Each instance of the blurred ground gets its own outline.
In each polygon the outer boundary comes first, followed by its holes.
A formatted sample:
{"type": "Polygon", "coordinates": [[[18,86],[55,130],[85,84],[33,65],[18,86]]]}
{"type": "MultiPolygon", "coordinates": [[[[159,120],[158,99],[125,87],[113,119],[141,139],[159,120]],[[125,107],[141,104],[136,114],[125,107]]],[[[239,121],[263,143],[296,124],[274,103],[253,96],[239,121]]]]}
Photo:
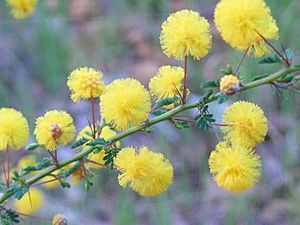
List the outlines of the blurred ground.
{"type": "MultiPolygon", "coordinates": [[[[261,105],[269,119],[269,132],[266,142],[258,146],[257,151],[263,160],[263,175],[259,183],[251,190],[240,194],[232,194],[222,190],[216,186],[208,172],[207,158],[217,142],[214,132],[202,132],[194,128],[188,131],[177,130],[165,122],[154,127],[156,132],[150,135],[139,134],[127,139],[123,143],[137,146],[148,145],[153,149],[163,152],[173,164],[175,169],[174,183],[168,192],[157,198],[141,198],[128,189],[122,189],[117,182],[117,174],[107,170],[97,171],[97,179],[91,191],[85,193],[80,185],[67,190],[60,188],[51,191],[45,190],[46,201],[39,215],[50,217],[55,213],[64,213],[68,217],[71,224],[103,225],[108,224],[129,225],[170,225],[234,225],[254,224],[261,225],[279,225],[300,224],[300,157],[299,153],[300,125],[300,97],[293,93],[282,92],[282,96],[270,87],[265,86],[232,99],[246,99],[261,105]]],[[[217,1],[191,0],[51,0],[40,0],[35,15],[29,19],[21,21],[13,20],[3,0],[0,4],[0,107],[14,107],[23,112],[30,121],[33,132],[35,118],[52,109],[65,109],[74,116],[79,129],[83,128],[89,116],[89,105],[84,102],[77,104],[71,102],[66,84],[66,78],[73,69],[82,66],[90,66],[101,70],[105,75],[107,85],[113,79],[130,75],[143,82],[145,86],[160,66],[165,64],[182,65],[182,63],[166,58],[160,49],[159,36],[161,23],[166,19],[170,12],[185,8],[196,10],[213,22],[213,11],[217,1]]],[[[199,83],[205,79],[215,79],[221,77],[219,69],[229,63],[236,66],[242,54],[233,50],[223,42],[213,26],[213,46],[209,55],[200,61],[189,61],[189,86],[193,93],[192,98],[200,94],[199,83]]],[[[280,41],[276,45],[281,43],[299,53],[300,0],[267,0],[280,28],[280,41]]],[[[255,60],[248,57],[240,71],[246,81],[255,75],[276,71],[279,67],[257,65],[255,60]]],[[[212,110],[218,119],[227,105],[212,105],[212,110]]],[[[21,224],[48,224],[24,219],[21,224]]],[[[63,149],[61,155],[66,156],[72,154],[71,149],[63,149]]],[[[299,55],[294,61],[299,63],[299,55]]]]}

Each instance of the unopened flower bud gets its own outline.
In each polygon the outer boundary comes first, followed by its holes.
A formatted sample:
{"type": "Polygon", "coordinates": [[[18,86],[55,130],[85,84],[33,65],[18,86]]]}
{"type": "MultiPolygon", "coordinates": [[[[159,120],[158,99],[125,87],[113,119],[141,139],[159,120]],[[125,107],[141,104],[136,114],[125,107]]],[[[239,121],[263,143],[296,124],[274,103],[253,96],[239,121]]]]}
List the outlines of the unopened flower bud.
{"type": "Polygon", "coordinates": [[[68,224],[67,221],[66,217],[62,214],[57,214],[55,215],[54,216],[52,221],[52,225],[66,225],[68,224]]]}
{"type": "Polygon", "coordinates": [[[225,76],[221,78],[220,85],[220,90],[226,94],[226,95],[230,95],[235,93],[236,91],[240,90],[241,84],[240,86],[240,82],[238,78],[239,77],[237,77],[233,75],[225,75],[225,76]]]}

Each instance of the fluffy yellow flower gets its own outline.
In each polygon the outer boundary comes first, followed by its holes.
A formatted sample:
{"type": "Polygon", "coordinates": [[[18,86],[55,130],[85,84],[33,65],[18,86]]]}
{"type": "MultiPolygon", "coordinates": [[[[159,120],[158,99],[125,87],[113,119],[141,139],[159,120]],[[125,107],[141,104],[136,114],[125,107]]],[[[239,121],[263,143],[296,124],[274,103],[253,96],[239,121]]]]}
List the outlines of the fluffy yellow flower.
{"type": "Polygon", "coordinates": [[[233,90],[234,91],[239,89],[240,87],[240,82],[237,76],[233,75],[226,75],[222,77],[220,81],[220,89],[221,91],[227,93],[231,91],[229,90],[233,90]]]}
{"type": "Polygon", "coordinates": [[[6,1],[11,8],[11,12],[16,19],[24,19],[31,15],[34,11],[37,0],[6,0],[6,1]]]}
{"type": "MultiPolygon", "coordinates": [[[[179,95],[179,92],[182,97],[182,83],[184,76],[184,69],[180,67],[164,66],[160,68],[155,76],[151,78],[149,85],[150,93],[153,97],[158,100],[169,97],[172,98],[179,95]]],[[[174,106],[173,104],[172,107],[174,106]]]]}
{"type": "MultiPolygon", "coordinates": [[[[105,161],[103,159],[105,155],[105,152],[103,151],[98,152],[100,153],[93,154],[95,153],[90,153],[87,158],[88,159],[100,164],[104,165],[105,161]]],[[[100,138],[102,138],[106,140],[116,135],[117,133],[111,129],[110,128],[109,126],[104,126],[101,131],[100,138]]],[[[91,132],[91,130],[90,126],[86,126],[80,131],[76,139],[76,140],[80,140],[83,136],[84,137],[91,140],[93,139],[92,137],[86,134],[86,132],[91,132]]],[[[103,166],[92,163],[88,163],[89,167],[92,168],[98,169],[103,168],[103,166]]],[[[85,149],[89,148],[86,143],[83,147],[83,149],[85,149]]],[[[120,142],[117,142],[116,145],[118,147],[120,146],[120,142]]]]}
{"type": "Polygon", "coordinates": [[[215,22],[216,26],[222,37],[227,43],[233,47],[243,51],[249,48],[251,50],[248,52],[253,52],[256,57],[260,57],[265,54],[269,53],[270,51],[265,43],[262,39],[257,33],[258,32],[262,35],[267,39],[272,39],[278,37],[278,28],[276,22],[271,15],[270,9],[263,0],[221,0],[218,4],[215,10],[215,22]]]}
{"type": "Polygon", "coordinates": [[[29,137],[29,128],[28,123],[25,117],[19,112],[14,109],[10,108],[1,108],[0,111],[0,150],[6,150],[7,146],[15,150],[18,150],[25,145],[26,142],[29,137]]]}
{"type": "Polygon", "coordinates": [[[118,154],[114,161],[115,165],[121,174],[118,177],[119,183],[124,189],[128,183],[132,189],[138,193],[143,196],[152,197],[157,196],[161,193],[166,191],[171,184],[173,179],[173,169],[172,165],[168,160],[164,158],[163,154],[150,151],[147,147],[140,148],[138,155],[133,147],[128,147],[122,149],[118,154]]]}
{"type": "Polygon", "coordinates": [[[67,84],[71,92],[71,98],[74,102],[78,102],[81,98],[86,99],[98,97],[104,92],[105,86],[102,80],[102,75],[101,71],[98,71],[92,68],[89,68],[85,67],[83,68],[79,68],[75,70],[69,75],[68,79],[67,84]]]}
{"type": "Polygon", "coordinates": [[[100,107],[101,113],[104,119],[109,123],[113,122],[118,130],[124,130],[132,126],[136,126],[147,119],[151,108],[150,97],[148,92],[140,82],[134,79],[130,78],[120,79],[114,81],[109,85],[107,86],[106,91],[100,98],[100,107]]]}
{"type": "Polygon", "coordinates": [[[196,59],[200,59],[206,55],[211,47],[211,41],[210,26],[207,20],[198,13],[190,10],[182,10],[177,12],[170,15],[167,19],[162,25],[162,30],[160,36],[160,41],[164,54],[169,57],[173,56],[176,60],[183,60],[186,55],[190,55],[196,59]]]}
{"type": "Polygon", "coordinates": [[[43,193],[39,190],[34,188],[30,188],[29,192],[25,193],[21,200],[14,200],[13,204],[17,212],[23,213],[26,214],[32,214],[38,211],[42,206],[44,199],[43,193]],[[31,203],[30,201],[31,198],[31,203]]]}
{"type": "Polygon", "coordinates": [[[42,145],[48,150],[52,151],[57,149],[57,144],[66,145],[70,143],[73,139],[75,134],[75,126],[72,117],[67,113],[63,111],[58,111],[55,110],[47,112],[44,116],[38,118],[36,121],[36,127],[34,133],[36,136],[37,142],[42,145]]]}
{"type": "Polygon", "coordinates": [[[209,158],[209,163],[210,171],[218,185],[223,188],[229,191],[234,192],[239,192],[244,191],[252,187],[259,179],[261,174],[260,170],[261,166],[260,157],[251,149],[244,148],[237,145],[231,146],[223,141],[216,146],[216,150],[212,152],[209,158]]]}
{"type": "Polygon", "coordinates": [[[232,143],[237,143],[246,148],[252,148],[258,143],[262,142],[265,138],[268,128],[267,123],[267,119],[264,115],[263,110],[258,106],[252,103],[244,101],[239,101],[226,108],[226,109],[223,115],[223,123],[229,126],[226,126],[221,127],[221,129],[225,134],[225,139],[232,143]]]}

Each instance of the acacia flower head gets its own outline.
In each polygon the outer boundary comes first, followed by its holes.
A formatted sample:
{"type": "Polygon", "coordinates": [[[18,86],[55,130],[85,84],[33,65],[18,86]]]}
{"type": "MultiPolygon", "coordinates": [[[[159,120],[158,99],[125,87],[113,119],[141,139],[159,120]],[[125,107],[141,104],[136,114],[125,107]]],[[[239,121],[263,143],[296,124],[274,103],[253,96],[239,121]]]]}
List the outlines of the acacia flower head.
{"type": "Polygon", "coordinates": [[[44,201],[44,197],[43,193],[39,190],[35,188],[30,188],[30,190],[24,194],[22,198],[19,200],[14,200],[13,204],[17,212],[19,212],[25,214],[32,214],[36,212],[41,208],[44,201]]]}
{"type": "Polygon", "coordinates": [[[69,144],[73,139],[75,134],[75,126],[72,118],[66,111],[60,111],[54,110],[48,112],[43,116],[38,118],[36,121],[36,125],[34,133],[36,137],[38,144],[43,145],[47,149],[51,151],[57,150],[57,144],[65,145],[69,144]]]}
{"type": "Polygon", "coordinates": [[[226,75],[221,78],[220,83],[220,90],[225,93],[227,94],[236,93],[234,92],[240,89],[240,82],[237,76],[235,76],[231,74],[232,75],[226,75]]]}
{"type": "MultiPolygon", "coordinates": [[[[184,76],[184,72],[183,68],[174,66],[163,66],[161,67],[160,67],[157,73],[154,77],[151,78],[149,85],[150,93],[156,100],[160,100],[168,97],[171,98],[180,95],[182,96],[183,92],[182,85],[184,76]]],[[[172,107],[174,106],[173,104],[172,107]]]]}
{"type": "Polygon", "coordinates": [[[172,165],[168,160],[164,158],[163,154],[150,151],[147,147],[141,147],[137,153],[135,148],[131,147],[127,147],[122,149],[118,154],[114,161],[117,168],[121,173],[118,177],[119,184],[124,188],[128,185],[136,192],[143,196],[152,197],[157,196],[161,193],[166,191],[171,184],[173,180],[173,169],[172,165]]]}
{"type": "Polygon", "coordinates": [[[28,123],[25,117],[20,112],[15,110],[16,109],[8,108],[1,108],[0,111],[0,150],[6,150],[7,147],[17,150],[24,146],[29,137],[29,128],[28,123]]]}
{"type": "Polygon", "coordinates": [[[103,117],[107,123],[114,123],[117,129],[124,130],[132,126],[136,126],[147,119],[151,108],[150,97],[149,93],[139,81],[131,78],[124,79],[119,79],[114,81],[109,85],[108,85],[104,94],[100,98],[100,107],[101,113],[103,117]]]}
{"type": "Polygon", "coordinates": [[[167,19],[162,25],[162,30],[160,36],[160,41],[162,49],[165,55],[169,57],[173,56],[176,60],[183,60],[186,55],[190,55],[196,59],[200,59],[206,55],[211,47],[211,38],[210,27],[208,21],[197,12],[190,10],[182,10],[177,12],[170,15],[167,19]]]}
{"type": "Polygon", "coordinates": [[[253,52],[256,57],[260,57],[270,52],[266,44],[260,35],[267,39],[273,39],[278,37],[278,28],[276,22],[272,16],[270,9],[263,0],[221,0],[216,7],[214,16],[216,27],[224,40],[226,42],[233,47],[243,51],[249,49],[249,52],[253,52]]]}
{"type": "Polygon", "coordinates": [[[238,101],[231,105],[232,106],[227,107],[223,115],[223,123],[228,126],[222,126],[221,129],[225,134],[225,139],[232,143],[237,143],[246,148],[253,148],[257,144],[263,141],[267,133],[268,128],[267,123],[267,119],[264,115],[263,111],[260,107],[255,104],[249,102],[243,101],[238,101]]]}
{"type": "MultiPolygon", "coordinates": [[[[103,151],[98,152],[100,153],[90,153],[87,158],[87,159],[97,163],[88,163],[89,168],[93,168],[98,169],[104,168],[104,166],[105,162],[103,159],[105,156],[105,152],[103,151]]],[[[105,140],[106,140],[116,135],[117,133],[110,128],[109,126],[104,126],[106,127],[103,127],[100,134],[100,138],[102,138],[105,140]]],[[[91,132],[91,128],[90,126],[86,126],[81,130],[76,138],[76,140],[79,140],[84,137],[90,140],[90,141],[94,139],[86,133],[89,132],[91,132]]],[[[89,149],[88,142],[81,148],[85,149],[89,149]]],[[[118,147],[120,146],[120,142],[116,142],[116,146],[118,147]]]]}
{"type": "Polygon", "coordinates": [[[34,11],[37,1],[38,0],[6,0],[6,1],[11,8],[11,12],[16,19],[24,19],[31,15],[34,11]]]}
{"type": "Polygon", "coordinates": [[[260,169],[261,165],[260,157],[251,149],[244,148],[238,145],[231,146],[231,145],[225,142],[221,142],[217,145],[215,150],[211,152],[209,159],[209,165],[210,171],[214,178],[214,179],[219,186],[229,191],[234,192],[239,192],[244,191],[250,188],[259,180],[261,173],[260,169]]]}
{"type": "Polygon", "coordinates": [[[68,79],[67,84],[71,92],[71,98],[74,102],[78,102],[81,99],[86,99],[98,97],[104,92],[105,86],[102,80],[103,75],[101,71],[98,71],[92,68],[89,68],[85,67],[83,68],[79,68],[75,70],[69,75],[68,79]]]}

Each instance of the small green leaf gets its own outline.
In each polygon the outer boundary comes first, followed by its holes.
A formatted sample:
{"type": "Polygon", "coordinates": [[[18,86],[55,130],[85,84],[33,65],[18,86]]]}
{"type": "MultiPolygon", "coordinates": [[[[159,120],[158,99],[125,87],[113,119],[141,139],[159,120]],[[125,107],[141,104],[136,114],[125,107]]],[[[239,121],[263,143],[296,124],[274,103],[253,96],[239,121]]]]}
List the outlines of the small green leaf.
{"type": "Polygon", "coordinates": [[[82,138],[72,143],[71,148],[74,149],[79,147],[83,145],[89,141],[91,139],[85,138],[87,137],[82,137],[82,138]]]}
{"type": "Polygon", "coordinates": [[[269,74],[264,74],[266,75],[259,75],[254,77],[251,81],[254,81],[262,79],[269,76],[269,74]]]}
{"type": "Polygon", "coordinates": [[[16,199],[20,200],[24,195],[24,194],[28,192],[29,188],[29,186],[27,185],[22,185],[24,186],[19,186],[16,188],[15,197],[16,199]]]}
{"type": "Polygon", "coordinates": [[[286,83],[291,82],[294,78],[294,76],[288,74],[288,75],[285,76],[280,79],[281,82],[285,82],[286,83]]]}
{"type": "Polygon", "coordinates": [[[17,170],[13,170],[12,174],[12,178],[14,181],[18,181],[19,179],[19,174],[17,170]]]}
{"type": "Polygon", "coordinates": [[[229,96],[223,93],[221,93],[218,99],[218,104],[221,104],[229,100],[229,96]]]}
{"type": "Polygon", "coordinates": [[[156,116],[161,115],[167,112],[167,110],[163,109],[157,109],[151,112],[153,113],[151,114],[158,115],[156,116]]]}
{"type": "Polygon", "coordinates": [[[215,88],[220,86],[220,81],[218,80],[207,80],[209,81],[204,81],[200,83],[200,88],[215,88]]]}
{"type": "Polygon", "coordinates": [[[32,151],[37,149],[37,148],[41,147],[41,145],[36,143],[32,143],[28,145],[24,148],[28,151],[32,151]]]}
{"type": "Polygon", "coordinates": [[[233,70],[231,66],[232,65],[228,65],[223,69],[221,69],[221,73],[223,73],[225,75],[232,75],[233,74],[233,70]]]}
{"type": "Polygon", "coordinates": [[[180,129],[189,128],[191,127],[191,124],[188,122],[180,121],[176,121],[174,124],[176,128],[180,129]]]}
{"type": "Polygon", "coordinates": [[[205,105],[209,100],[209,99],[212,95],[213,94],[213,90],[209,90],[207,93],[200,97],[199,102],[201,105],[205,105]]]}
{"type": "Polygon", "coordinates": [[[53,164],[53,160],[50,158],[43,158],[41,162],[35,166],[34,165],[28,166],[22,169],[21,174],[22,176],[26,175],[31,172],[34,171],[42,170],[43,169],[53,164]]]}
{"type": "Polygon", "coordinates": [[[94,137],[93,136],[92,132],[88,131],[87,131],[84,133],[90,137],[94,137]]]}
{"type": "Polygon", "coordinates": [[[66,178],[67,177],[68,177],[79,169],[81,165],[80,164],[79,162],[78,162],[73,165],[75,166],[73,166],[69,169],[68,170],[64,170],[60,171],[57,175],[60,177],[66,178]]]}
{"type": "Polygon", "coordinates": [[[71,186],[69,183],[61,180],[59,180],[60,185],[64,188],[70,188],[71,186]]]}
{"type": "Polygon", "coordinates": [[[93,140],[90,142],[86,144],[89,146],[94,146],[99,145],[103,146],[109,143],[102,138],[97,138],[93,140]]]}
{"type": "Polygon", "coordinates": [[[175,103],[179,98],[180,97],[176,96],[172,98],[170,97],[159,100],[161,101],[156,102],[156,106],[159,107],[165,106],[175,103]]]}
{"type": "Polygon", "coordinates": [[[150,127],[146,127],[144,130],[145,132],[149,134],[153,132],[154,130],[154,129],[150,127]]]}
{"type": "Polygon", "coordinates": [[[264,56],[258,60],[258,64],[266,64],[281,63],[281,58],[275,53],[274,53],[264,56]]]}

